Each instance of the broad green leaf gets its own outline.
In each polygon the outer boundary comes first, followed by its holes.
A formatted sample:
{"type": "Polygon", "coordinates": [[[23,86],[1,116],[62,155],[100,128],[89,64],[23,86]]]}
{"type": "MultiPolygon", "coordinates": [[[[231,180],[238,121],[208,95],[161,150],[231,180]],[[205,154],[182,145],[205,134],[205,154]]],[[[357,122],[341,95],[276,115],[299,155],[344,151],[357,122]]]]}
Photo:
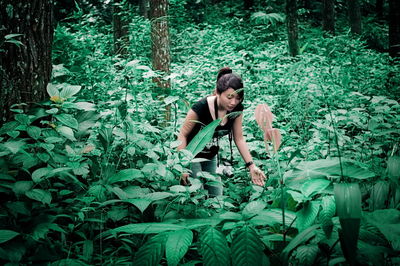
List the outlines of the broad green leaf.
{"type": "Polygon", "coordinates": [[[30,119],[28,115],[24,114],[16,114],[15,116],[15,120],[19,122],[20,124],[25,125],[29,125],[30,123],[30,119]]]}
{"type": "MultiPolygon", "coordinates": [[[[273,226],[277,224],[283,224],[282,214],[282,210],[280,209],[265,209],[267,210],[262,210],[257,216],[253,217],[250,221],[252,224],[256,226],[261,225],[266,225],[273,226]]],[[[291,226],[289,225],[295,226],[296,222],[293,222],[296,217],[296,215],[293,211],[285,210],[285,225],[287,226],[291,226]]]]}
{"type": "Polygon", "coordinates": [[[168,238],[166,242],[166,258],[169,266],[170,265],[178,265],[179,261],[183,258],[192,243],[193,238],[193,234],[191,230],[185,229],[181,230],[180,230],[169,232],[168,234],[168,238]]]}
{"type": "Polygon", "coordinates": [[[19,235],[19,233],[11,230],[0,230],[0,244],[8,241],[19,235]]]}
{"type": "Polygon", "coordinates": [[[15,121],[11,121],[6,123],[1,127],[0,131],[0,135],[1,135],[14,131],[19,125],[19,123],[15,121]]]}
{"type": "Polygon", "coordinates": [[[125,169],[120,171],[114,175],[109,178],[108,182],[109,184],[113,184],[117,182],[127,181],[131,181],[136,179],[144,177],[144,176],[141,170],[135,169],[131,168],[133,169],[125,169]]]}
{"type": "Polygon", "coordinates": [[[211,227],[201,233],[199,239],[200,245],[199,252],[203,258],[203,264],[207,266],[224,265],[230,265],[230,252],[226,238],[223,234],[214,227],[211,227]]]}
{"type": "Polygon", "coordinates": [[[24,194],[28,191],[33,187],[33,182],[31,181],[18,181],[14,183],[12,189],[14,193],[18,195],[19,194],[24,194]]]}
{"type": "Polygon", "coordinates": [[[400,172],[400,156],[392,156],[388,158],[387,167],[388,171],[388,175],[391,180],[396,183],[399,184],[400,172]]]}
{"type": "Polygon", "coordinates": [[[206,145],[206,144],[210,142],[213,136],[215,130],[222,120],[223,119],[216,119],[205,127],[200,131],[198,133],[190,142],[185,149],[191,152],[193,156],[196,156],[199,152],[203,150],[206,145]]]}
{"type": "Polygon", "coordinates": [[[236,220],[238,221],[243,219],[242,214],[234,212],[225,212],[219,215],[220,220],[221,219],[226,220],[236,220]]]}
{"type": "Polygon", "coordinates": [[[33,189],[31,190],[26,192],[25,195],[29,198],[38,201],[42,202],[44,204],[50,204],[52,199],[51,193],[47,191],[40,189],[33,189]]]}
{"type": "Polygon", "coordinates": [[[71,128],[64,126],[59,126],[58,128],[57,126],[57,131],[63,136],[72,141],[76,141],[73,130],[71,128]]]}
{"type": "Polygon", "coordinates": [[[386,201],[388,201],[389,193],[389,183],[386,181],[378,181],[373,187],[371,192],[370,201],[370,205],[372,208],[372,210],[383,209],[386,207],[386,201]]]}
{"type": "Polygon", "coordinates": [[[313,224],[318,214],[319,209],[320,205],[319,203],[312,201],[310,201],[305,203],[303,208],[296,213],[297,217],[297,227],[300,232],[304,230],[313,224]]]}
{"type": "Polygon", "coordinates": [[[314,265],[314,263],[319,251],[318,245],[314,244],[308,244],[310,245],[305,245],[299,246],[296,250],[296,258],[298,259],[299,263],[299,265],[314,265]]]}
{"type": "Polygon", "coordinates": [[[286,192],[292,196],[293,200],[294,200],[299,203],[305,202],[311,200],[311,198],[307,197],[301,193],[298,192],[293,190],[288,189],[286,192]]]}
{"type": "Polygon", "coordinates": [[[3,144],[3,145],[14,154],[15,154],[20,151],[24,149],[22,148],[27,144],[23,141],[8,141],[3,144]]]}
{"type": "Polygon", "coordinates": [[[260,213],[267,205],[264,201],[258,200],[256,201],[252,201],[246,205],[242,212],[243,217],[246,219],[248,219],[260,213]]]}
{"type": "Polygon", "coordinates": [[[153,193],[149,193],[144,196],[145,199],[149,199],[150,200],[155,201],[167,198],[174,195],[173,193],[165,192],[151,192],[153,193]]]}
{"type": "Polygon", "coordinates": [[[332,217],[335,215],[336,210],[336,206],[335,201],[333,196],[324,196],[323,198],[322,196],[321,209],[319,215],[320,220],[324,231],[327,236],[330,237],[333,227],[332,217]]]}
{"type": "Polygon", "coordinates": [[[81,110],[88,111],[95,111],[96,109],[96,105],[92,103],[88,102],[76,102],[75,104],[76,108],[81,110]]]}
{"type": "Polygon", "coordinates": [[[147,266],[155,265],[159,265],[160,260],[163,256],[165,248],[165,243],[167,239],[168,235],[164,233],[160,233],[160,234],[154,236],[149,239],[144,245],[140,247],[138,251],[136,252],[134,262],[133,260],[133,265],[149,265],[147,266]]]}
{"type": "Polygon", "coordinates": [[[377,227],[379,230],[386,238],[390,243],[394,250],[400,251],[400,211],[395,209],[385,209],[381,210],[377,210],[373,212],[369,213],[370,212],[364,212],[364,216],[367,222],[377,227]]]}
{"type": "Polygon", "coordinates": [[[109,230],[108,233],[119,233],[138,234],[155,234],[163,232],[170,231],[185,229],[183,226],[169,223],[165,223],[159,222],[161,223],[146,223],[130,224],[109,230]]]}
{"type": "Polygon", "coordinates": [[[141,198],[137,199],[125,199],[124,201],[132,204],[138,208],[142,213],[145,211],[152,202],[152,200],[150,199],[141,198]]]}
{"type": "Polygon", "coordinates": [[[355,218],[359,219],[362,215],[362,198],[360,189],[358,183],[334,183],[334,189],[336,206],[336,210],[339,218],[355,218]]]}
{"type": "Polygon", "coordinates": [[[54,168],[45,167],[47,168],[40,168],[35,170],[32,174],[32,180],[36,183],[40,182],[42,179],[44,177],[50,173],[53,169],[54,168]]]}
{"type": "Polygon", "coordinates": [[[54,84],[50,83],[47,86],[47,93],[48,93],[50,97],[57,96],[59,96],[59,93],[58,86],[54,84]]]}
{"type": "Polygon", "coordinates": [[[291,240],[289,244],[285,247],[281,254],[281,256],[284,262],[284,265],[287,265],[287,262],[291,252],[297,247],[302,244],[307,242],[309,240],[316,235],[316,231],[319,227],[318,223],[315,225],[311,226],[299,233],[296,237],[291,240]]]}
{"type": "Polygon", "coordinates": [[[28,126],[27,128],[27,132],[29,136],[36,140],[40,137],[41,131],[42,130],[38,127],[34,126],[28,126]]]}
{"type": "MultiPolygon", "coordinates": [[[[263,258],[263,251],[264,247],[263,243],[258,235],[252,227],[245,225],[239,230],[233,239],[231,248],[232,256],[232,265],[249,265],[247,266],[259,265],[263,258]]],[[[265,265],[269,265],[269,263],[265,265]]]]}
{"type": "Polygon", "coordinates": [[[324,190],[330,185],[330,181],[325,179],[312,179],[308,180],[303,184],[301,188],[301,192],[307,197],[311,197],[322,192],[324,190]]]}
{"type": "Polygon", "coordinates": [[[195,229],[201,227],[207,226],[207,227],[211,226],[215,226],[219,224],[221,221],[222,220],[217,217],[210,217],[208,218],[187,219],[180,219],[178,225],[182,226],[188,229],[195,229]]]}
{"type": "Polygon", "coordinates": [[[81,87],[82,86],[77,85],[63,84],[66,86],[61,90],[60,95],[60,97],[66,99],[70,98],[71,97],[80,91],[81,87]]]}
{"type": "Polygon", "coordinates": [[[90,261],[93,255],[94,251],[94,249],[93,240],[87,240],[83,241],[83,254],[82,254],[85,261],[90,261]]]}
{"type": "Polygon", "coordinates": [[[54,117],[64,125],[70,128],[72,128],[78,130],[78,122],[72,115],[63,113],[64,114],[58,114],[54,116],[54,117]]]}

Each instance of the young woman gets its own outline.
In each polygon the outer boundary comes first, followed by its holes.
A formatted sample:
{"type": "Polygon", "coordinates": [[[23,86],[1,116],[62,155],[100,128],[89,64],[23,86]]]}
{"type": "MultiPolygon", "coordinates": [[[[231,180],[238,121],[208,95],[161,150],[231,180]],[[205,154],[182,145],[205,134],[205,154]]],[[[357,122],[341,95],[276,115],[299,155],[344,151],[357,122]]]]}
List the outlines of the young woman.
{"type": "MultiPolygon", "coordinates": [[[[196,178],[199,171],[206,171],[215,175],[217,166],[218,141],[219,137],[232,133],[234,141],[244,161],[247,168],[249,169],[252,182],[257,185],[263,186],[266,177],[262,171],[254,164],[246,142],[244,138],[242,129],[243,115],[239,113],[232,112],[241,112],[244,108],[242,104],[244,97],[243,83],[240,77],[232,72],[231,68],[223,68],[218,72],[216,86],[214,95],[208,96],[195,103],[189,111],[179,133],[178,138],[181,142],[178,150],[185,148],[187,145],[204,126],[219,118],[224,118],[216,130],[214,134],[213,142],[207,145],[205,149],[196,156],[198,158],[204,158],[209,160],[202,162],[191,163],[191,177],[196,178]],[[225,116],[230,113],[234,113],[231,116],[225,116]]],[[[214,196],[222,195],[222,186],[205,186],[208,191],[209,195],[214,196]]],[[[183,174],[181,178],[181,183],[185,185],[189,184],[188,178],[189,174],[183,174]]]]}

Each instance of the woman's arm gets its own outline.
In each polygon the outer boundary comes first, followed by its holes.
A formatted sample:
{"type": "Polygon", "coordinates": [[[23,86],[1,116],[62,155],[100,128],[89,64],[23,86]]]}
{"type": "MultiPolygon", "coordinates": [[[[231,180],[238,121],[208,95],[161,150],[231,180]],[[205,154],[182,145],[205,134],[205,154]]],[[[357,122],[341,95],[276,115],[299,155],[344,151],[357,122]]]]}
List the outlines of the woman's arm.
{"type": "MultiPolygon", "coordinates": [[[[233,135],[235,143],[242,157],[246,164],[247,163],[252,162],[252,157],[250,153],[245,139],[243,135],[242,123],[243,119],[243,115],[242,114],[234,120],[233,129],[233,135]]],[[[257,167],[256,167],[254,163],[253,163],[248,167],[250,172],[253,183],[262,186],[264,185],[265,176],[263,172],[257,167]]]]}
{"type": "Polygon", "coordinates": [[[188,112],[184,122],[181,128],[178,136],[178,140],[181,141],[181,142],[177,149],[179,150],[184,149],[187,145],[187,138],[193,129],[195,125],[195,122],[193,122],[198,120],[198,116],[191,108],[188,112]]]}

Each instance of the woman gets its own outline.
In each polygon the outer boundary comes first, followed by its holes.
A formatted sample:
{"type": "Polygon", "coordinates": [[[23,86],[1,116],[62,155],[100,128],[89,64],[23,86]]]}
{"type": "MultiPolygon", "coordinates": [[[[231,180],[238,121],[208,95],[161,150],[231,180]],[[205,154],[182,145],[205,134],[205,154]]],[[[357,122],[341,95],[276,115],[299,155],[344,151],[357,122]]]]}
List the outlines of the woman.
{"type": "MultiPolygon", "coordinates": [[[[240,113],[235,115],[233,112],[241,112],[244,108],[242,104],[244,97],[243,83],[240,77],[232,72],[231,68],[222,68],[218,73],[216,87],[214,95],[208,96],[195,103],[189,111],[180,131],[178,138],[181,142],[177,150],[184,149],[187,145],[200,130],[204,126],[219,118],[224,118],[215,131],[213,143],[211,143],[201,152],[195,157],[208,159],[208,161],[192,163],[191,168],[193,178],[197,178],[197,173],[201,171],[206,171],[215,175],[217,166],[218,140],[221,136],[232,133],[234,141],[245,163],[247,169],[249,169],[252,182],[257,185],[263,186],[266,177],[262,171],[254,164],[246,142],[243,135],[242,127],[243,115],[240,113]],[[225,115],[232,113],[232,115],[228,116],[225,115]]],[[[222,195],[222,186],[205,186],[210,196],[215,196],[222,195]]],[[[183,174],[180,182],[184,185],[188,185],[188,174],[183,174]]]]}

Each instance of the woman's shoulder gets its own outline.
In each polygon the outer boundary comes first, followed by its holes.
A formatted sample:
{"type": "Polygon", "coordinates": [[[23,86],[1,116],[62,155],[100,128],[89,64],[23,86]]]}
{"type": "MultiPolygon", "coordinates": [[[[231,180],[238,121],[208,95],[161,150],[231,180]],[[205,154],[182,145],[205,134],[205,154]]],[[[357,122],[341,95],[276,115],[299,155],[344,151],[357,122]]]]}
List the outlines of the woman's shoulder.
{"type": "Polygon", "coordinates": [[[205,98],[202,98],[193,104],[191,109],[197,113],[198,114],[200,114],[206,110],[207,110],[208,106],[207,97],[203,97],[205,98]]]}

